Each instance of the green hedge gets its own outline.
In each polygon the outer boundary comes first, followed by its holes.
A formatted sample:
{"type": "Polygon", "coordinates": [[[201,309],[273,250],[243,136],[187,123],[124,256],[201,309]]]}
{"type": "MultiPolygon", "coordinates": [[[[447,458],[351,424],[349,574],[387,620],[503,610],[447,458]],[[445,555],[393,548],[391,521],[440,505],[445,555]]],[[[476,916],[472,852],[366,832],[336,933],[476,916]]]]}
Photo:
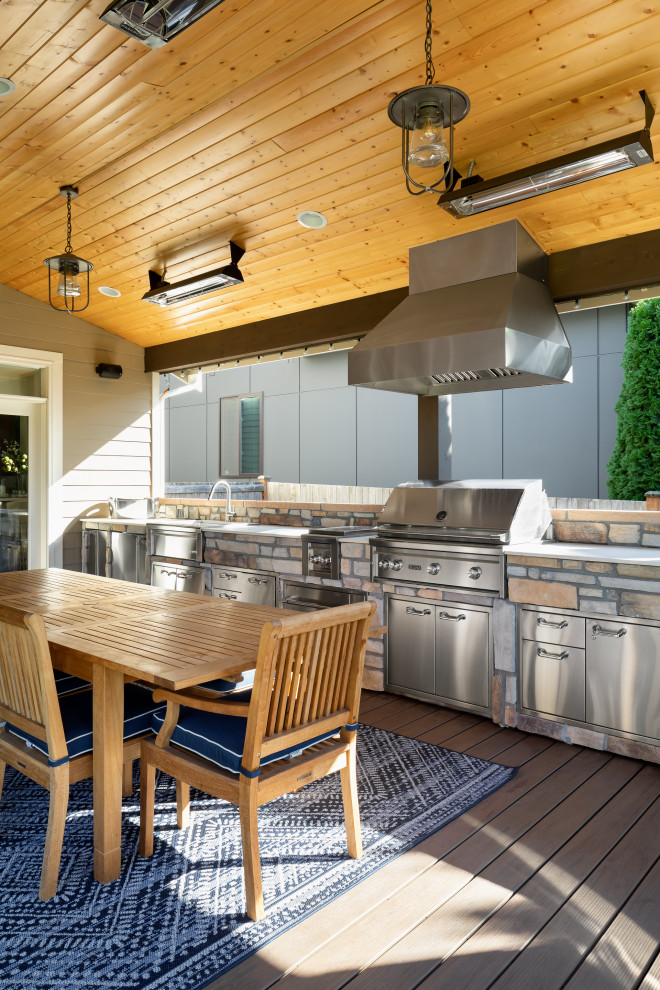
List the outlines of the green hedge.
{"type": "Polygon", "coordinates": [[[614,449],[608,464],[608,489],[611,499],[643,500],[648,490],[660,490],[660,298],[640,301],[631,311],[622,362],[624,377],[621,392],[615,406],[617,417],[617,433],[614,449]]]}

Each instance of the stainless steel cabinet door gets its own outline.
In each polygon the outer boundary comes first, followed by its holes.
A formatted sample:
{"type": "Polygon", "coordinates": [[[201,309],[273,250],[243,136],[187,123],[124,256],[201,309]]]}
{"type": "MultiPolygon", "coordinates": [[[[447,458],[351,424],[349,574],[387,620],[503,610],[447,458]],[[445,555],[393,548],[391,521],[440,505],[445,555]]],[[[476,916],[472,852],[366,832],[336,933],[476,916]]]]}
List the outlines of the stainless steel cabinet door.
{"type": "Polygon", "coordinates": [[[406,601],[390,599],[388,604],[387,665],[386,679],[389,686],[435,694],[434,642],[435,632],[434,606],[406,601]]]}
{"type": "Polygon", "coordinates": [[[486,708],[489,706],[490,657],[489,645],[490,641],[489,616],[488,612],[465,608],[440,605],[435,608],[436,638],[436,694],[443,698],[486,708]]]}
{"type": "Polygon", "coordinates": [[[138,534],[123,532],[114,532],[110,533],[111,541],[111,561],[109,571],[109,576],[118,579],[134,582],[138,582],[138,534]]]}
{"type": "Polygon", "coordinates": [[[576,721],[585,721],[585,650],[576,648],[534,641],[523,640],[521,660],[521,700],[523,708],[576,721]]]}
{"type": "Polygon", "coordinates": [[[611,621],[588,619],[587,624],[587,652],[586,721],[594,724],[660,740],[660,628],[616,620],[611,621]]]}
{"type": "Polygon", "coordinates": [[[110,534],[107,530],[83,529],[83,573],[106,576],[106,560],[110,534]]]}

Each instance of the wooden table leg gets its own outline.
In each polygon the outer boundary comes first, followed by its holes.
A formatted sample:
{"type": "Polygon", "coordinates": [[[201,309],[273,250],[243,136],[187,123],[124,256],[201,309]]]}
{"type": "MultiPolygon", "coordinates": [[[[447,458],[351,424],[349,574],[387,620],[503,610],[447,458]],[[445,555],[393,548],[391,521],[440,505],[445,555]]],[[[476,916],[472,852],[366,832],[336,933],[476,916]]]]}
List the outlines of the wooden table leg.
{"type": "Polygon", "coordinates": [[[124,679],[122,674],[99,664],[94,666],[93,679],[93,793],[94,815],[94,876],[100,883],[107,883],[119,877],[121,869],[121,814],[122,792],[124,679]]]}

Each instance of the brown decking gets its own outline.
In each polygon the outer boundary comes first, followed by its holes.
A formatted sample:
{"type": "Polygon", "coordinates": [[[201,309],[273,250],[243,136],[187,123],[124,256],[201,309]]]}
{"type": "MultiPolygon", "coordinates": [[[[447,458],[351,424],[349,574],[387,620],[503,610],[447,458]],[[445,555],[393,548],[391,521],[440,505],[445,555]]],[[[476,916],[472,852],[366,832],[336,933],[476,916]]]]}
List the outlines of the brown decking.
{"type": "Polygon", "coordinates": [[[277,983],[277,990],[414,990],[559,990],[562,986],[574,990],[660,990],[660,887],[660,767],[498,727],[485,719],[390,695],[364,692],[361,721],[521,769],[514,779],[484,801],[211,984],[208,990],[263,990],[277,983]]]}

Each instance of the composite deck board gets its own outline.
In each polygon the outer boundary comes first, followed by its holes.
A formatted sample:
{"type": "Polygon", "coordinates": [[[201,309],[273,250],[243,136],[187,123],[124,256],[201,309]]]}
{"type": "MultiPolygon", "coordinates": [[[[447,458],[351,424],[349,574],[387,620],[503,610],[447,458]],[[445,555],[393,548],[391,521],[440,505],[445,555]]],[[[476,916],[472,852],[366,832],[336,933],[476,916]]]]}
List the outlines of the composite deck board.
{"type": "Polygon", "coordinates": [[[503,728],[477,716],[441,708],[415,718],[415,701],[364,691],[361,720],[390,727],[400,718],[398,731],[520,769],[514,778],[484,801],[267,946],[209,986],[209,990],[265,990],[277,983],[278,990],[340,990],[417,990],[560,990],[660,989],[660,865],[660,767],[503,728]]]}

